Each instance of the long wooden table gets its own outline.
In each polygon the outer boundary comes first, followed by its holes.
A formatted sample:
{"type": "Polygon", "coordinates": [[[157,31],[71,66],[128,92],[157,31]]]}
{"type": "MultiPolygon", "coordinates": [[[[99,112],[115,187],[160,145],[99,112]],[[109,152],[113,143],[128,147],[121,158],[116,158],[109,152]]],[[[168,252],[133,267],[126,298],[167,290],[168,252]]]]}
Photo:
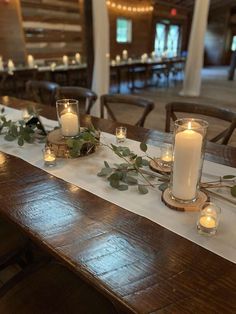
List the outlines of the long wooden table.
{"type": "MultiPolygon", "coordinates": [[[[20,159],[0,152],[0,180],[1,200],[0,214],[14,223],[34,241],[62,262],[69,268],[110,299],[123,313],[236,313],[236,265],[218,256],[147,219],[132,213],[106,201],[82,189],[57,178],[27,163],[20,159]]],[[[207,159],[236,167],[236,148],[210,144],[207,147],[207,159]]],[[[145,139],[149,142],[163,139],[165,135],[157,131],[128,126],[129,137],[138,140],[145,139]]],[[[92,121],[95,126],[107,132],[113,133],[117,124],[111,121],[82,116],[82,124],[85,125],[92,121]]],[[[6,97],[2,97],[0,103],[16,108],[21,108],[26,106],[28,102],[6,97]]],[[[41,106],[43,115],[49,118],[56,119],[55,108],[41,106]]]]}

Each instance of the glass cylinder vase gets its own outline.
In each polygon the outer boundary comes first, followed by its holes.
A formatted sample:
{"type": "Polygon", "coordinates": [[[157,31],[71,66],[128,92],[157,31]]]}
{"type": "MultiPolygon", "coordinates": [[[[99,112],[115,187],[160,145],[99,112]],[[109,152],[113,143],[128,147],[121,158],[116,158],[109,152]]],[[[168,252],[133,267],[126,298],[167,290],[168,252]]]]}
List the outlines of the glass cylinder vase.
{"type": "Polygon", "coordinates": [[[199,186],[199,181],[201,177],[202,169],[205,147],[208,122],[200,119],[183,118],[175,121],[174,132],[174,140],[173,163],[171,174],[171,186],[170,184],[171,197],[177,201],[183,203],[188,203],[193,202],[197,199],[199,186]]]}
{"type": "Polygon", "coordinates": [[[78,101],[74,99],[62,99],[56,101],[57,113],[59,123],[61,131],[62,136],[65,137],[74,137],[78,136],[80,131],[79,114],[79,110],[78,101]]]}

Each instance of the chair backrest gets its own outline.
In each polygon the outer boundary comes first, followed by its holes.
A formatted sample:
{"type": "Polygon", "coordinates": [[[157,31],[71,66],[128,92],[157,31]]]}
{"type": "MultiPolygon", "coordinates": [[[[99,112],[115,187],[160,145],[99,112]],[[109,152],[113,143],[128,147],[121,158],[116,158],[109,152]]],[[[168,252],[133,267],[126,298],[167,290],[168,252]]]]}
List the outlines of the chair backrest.
{"type": "Polygon", "coordinates": [[[55,97],[56,89],[60,86],[56,83],[47,81],[43,81],[31,80],[26,83],[26,88],[27,96],[32,100],[43,104],[52,106],[55,105],[55,97]]]}
{"type": "Polygon", "coordinates": [[[166,104],[166,118],[165,131],[170,133],[171,121],[176,121],[178,118],[176,113],[186,113],[197,114],[215,118],[229,122],[229,126],[224,130],[209,140],[213,142],[217,142],[227,145],[236,127],[236,112],[233,112],[227,109],[222,108],[218,108],[210,105],[205,105],[193,103],[179,102],[173,102],[166,104]]]}
{"type": "Polygon", "coordinates": [[[101,98],[101,118],[104,118],[104,109],[106,108],[108,114],[113,121],[118,121],[118,120],[115,115],[111,108],[112,103],[113,104],[118,106],[120,104],[125,104],[129,105],[143,108],[143,112],[141,116],[135,124],[137,126],[141,126],[143,127],[147,116],[154,108],[154,104],[151,100],[132,95],[126,95],[115,94],[111,95],[102,95],[101,98]]]}
{"type": "Polygon", "coordinates": [[[56,91],[56,99],[65,98],[76,99],[79,101],[80,107],[80,111],[81,109],[81,104],[84,108],[84,112],[87,114],[90,114],[91,109],[93,105],[97,99],[97,95],[92,91],[89,89],[81,87],[68,86],[64,86],[62,87],[58,87],[56,91]]]}

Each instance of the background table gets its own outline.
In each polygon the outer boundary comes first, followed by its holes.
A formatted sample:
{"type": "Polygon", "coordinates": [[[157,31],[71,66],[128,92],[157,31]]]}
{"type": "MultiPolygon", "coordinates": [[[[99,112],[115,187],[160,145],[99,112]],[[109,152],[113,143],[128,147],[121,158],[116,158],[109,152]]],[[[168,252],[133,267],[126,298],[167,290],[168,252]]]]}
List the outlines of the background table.
{"type": "MultiPolygon", "coordinates": [[[[144,218],[125,210],[73,185],[56,178],[45,172],[32,166],[20,159],[1,153],[0,158],[1,169],[0,176],[1,201],[0,214],[12,221],[33,240],[54,256],[64,262],[67,266],[109,298],[124,312],[139,313],[234,313],[236,309],[236,265],[220,257],[144,218]]],[[[210,144],[207,147],[207,159],[220,162],[236,167],[236,148],[210,144]]],[[[146,138],[149,143],[169,138],[161,132],[128,126],[129,138],[140,140],[146,138]]],[[[107,132],[113,133],[117,124],[111,121],[82,116],[82,125],[93,122],[95,126],[107,132]]],[[[0,102],[15,108],[21,108],[26,106],[27,102],[4,97],[0,102]]],[[[56,118],[55,108],[43,107],[42,115],[51,118],[56,118]]]]}

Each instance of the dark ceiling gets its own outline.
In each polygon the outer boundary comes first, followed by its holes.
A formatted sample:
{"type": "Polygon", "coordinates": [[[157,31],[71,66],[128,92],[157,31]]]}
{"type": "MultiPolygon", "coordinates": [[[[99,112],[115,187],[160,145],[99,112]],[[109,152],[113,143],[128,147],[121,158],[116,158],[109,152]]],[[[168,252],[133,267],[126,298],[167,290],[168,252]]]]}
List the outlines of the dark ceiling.
{"type": "MultiPolygon", "coordinates": [[[[181,7],[190,10],[192,10],[194,6],[195,0],[166,0],[164,1],[154,0],[155,3],[172,5],[177,7],[181,7]]],[[[210,0],[210,8],[213,9],[217,9],[223,7],[230,6],[236,6],[236,0],[210,0]]]]}

